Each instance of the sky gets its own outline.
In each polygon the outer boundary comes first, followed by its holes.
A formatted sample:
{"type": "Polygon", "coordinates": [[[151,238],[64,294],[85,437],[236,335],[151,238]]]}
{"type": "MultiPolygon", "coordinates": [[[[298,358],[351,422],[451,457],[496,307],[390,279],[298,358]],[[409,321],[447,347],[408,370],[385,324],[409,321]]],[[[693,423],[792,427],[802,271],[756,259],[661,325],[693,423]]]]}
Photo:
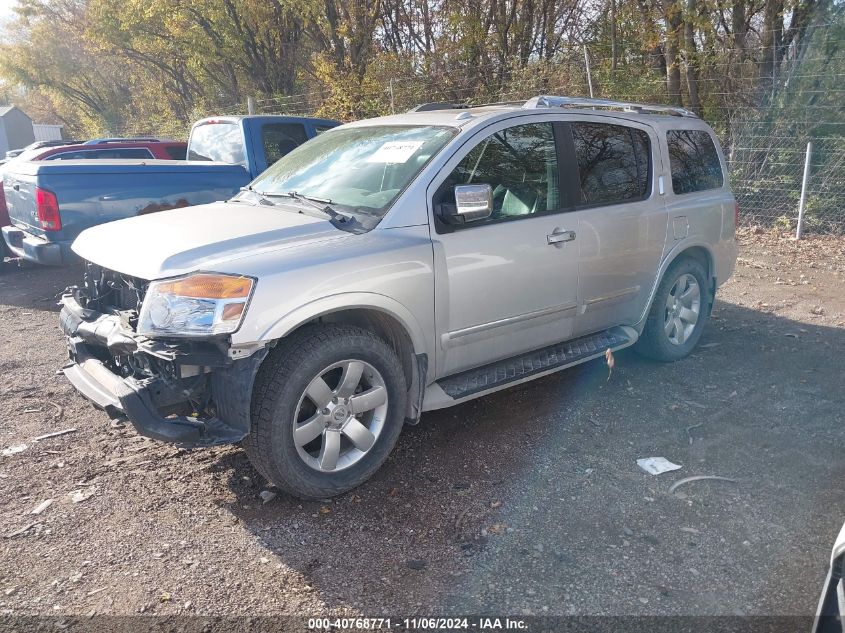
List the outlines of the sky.
{"type": "Polygon", "coordinates": [[[12,15],[12,9],[16,4],[18,0],[0,0],[0,22],[4,21],[12,15]]]}

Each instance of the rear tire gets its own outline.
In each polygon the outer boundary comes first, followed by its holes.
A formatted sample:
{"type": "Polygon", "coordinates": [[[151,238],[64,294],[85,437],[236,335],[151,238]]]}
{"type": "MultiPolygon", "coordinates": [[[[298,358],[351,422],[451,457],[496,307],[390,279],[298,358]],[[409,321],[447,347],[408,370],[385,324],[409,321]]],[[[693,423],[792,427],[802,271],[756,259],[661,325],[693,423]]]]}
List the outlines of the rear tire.
{"type": "Polygon", "coordinates": [[[662,278],[654,298],[645,327],[634,349],[643,355],[659,361],[670,362],[679,360],[690,354],[700,338],[709,314],[712,299],[706,269],[698,260],[690,257],[685,257],[672,263],[662,278]]]}
{"type": "Polygon", "coordinates": [[[358,327],[336,324],[308,325],[285,339],[266,358],[256,377],[251,408],[252,428],[244,443],[247,454],[258,471],[277,487],[301,498],[323,498],[341,494],[361,484],[375,473],[391,452],[403,427],[407,400],[407,388],[402,366],[391,346],[371,332],[358,327]]]}

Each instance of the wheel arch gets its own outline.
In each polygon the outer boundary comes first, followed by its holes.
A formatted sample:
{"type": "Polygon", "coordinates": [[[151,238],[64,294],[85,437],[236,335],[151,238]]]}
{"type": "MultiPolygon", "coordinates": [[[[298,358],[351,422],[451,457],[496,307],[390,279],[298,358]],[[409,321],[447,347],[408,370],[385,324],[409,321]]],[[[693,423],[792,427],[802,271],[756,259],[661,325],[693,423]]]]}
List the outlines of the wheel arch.
{"type": "Polygon", "coordinates": [[[373,332],[390,345],[401,362],[409,390],[407,420],[413,423],[417,421],[421,412],[422,395],[424,391],[428,366],[428,356],[422,329],[411,312],[400,303],[383,295],[372,295],[365,293],[349,293],[321,300],[301,307],[276,322],[262,338],[277,344],[301,328],[314,323],[337,323],[357,326],[373,332]]]}
{"type": "Polygon", "coordinates": [[[709,245],[705,243],[694,243],[687,242],[676,245],[663,260],[657,274],[647,302],[639,321],[635,327],[638,333],[642,332],[651,309],[657,291],[667,271],[675,262],[687,257],[697,260],[704,266],[707,273],[709,294],[708,311],[712,309],[713,300],[716,288],[714,255],[709,245]]]}

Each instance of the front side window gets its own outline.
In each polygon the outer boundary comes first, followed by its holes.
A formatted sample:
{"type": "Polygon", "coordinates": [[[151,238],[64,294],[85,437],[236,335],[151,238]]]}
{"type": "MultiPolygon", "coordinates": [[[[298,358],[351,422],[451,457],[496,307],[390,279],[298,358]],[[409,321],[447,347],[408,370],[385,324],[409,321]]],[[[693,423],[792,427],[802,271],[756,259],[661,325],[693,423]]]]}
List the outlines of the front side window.
{"type": "Polygon", "coordinates": [[[650,148],[648,136],[644,131],[624,126],[585,122],[572,123],[571,127],[579,173],[580,188],[578,206],[611,204],[643,199],[647,196],[649,188],[650,158],[650,148]]]}
{"type": "Polygon", "coordinates": [[[712,189],[717,189],[722,187],[724,181],[721,166],[715,145],[710,134],[702,130],[669,130],[667,134],[667,138],[672,178],[673,191],[677,194],[683,194],[712,189]]]}
{"type": "Polygon", "coordinates": [[[334,130],[324,133],[290,152],[251,183],[254,190],[268,196],[284,196],[294,192],[300,196],[328,201],[340,211],[358,212],[372,216],[382,216],[398,196],[428,162],[456,134],[453,128],[429,126],[364,126],[334,130]]]}
{"type": "Polygon", "coordinates": [[[516,218],[557,210],[559,205],[558,163],[552,123],[535,123],[515,126],[494,133],[477,144],[464,158],[446,180],[445,196],[454,195],[454,186],[465,184],[489,184],[493,191],[493,211],[488,221],[516,218]]]}
{"type": "Polygon", "coordinates": [[[303,125],[290,123],[264,124],[261,129],[262,143],[264,149],[267,165],[270,166],[308,139],[303,125]]]}

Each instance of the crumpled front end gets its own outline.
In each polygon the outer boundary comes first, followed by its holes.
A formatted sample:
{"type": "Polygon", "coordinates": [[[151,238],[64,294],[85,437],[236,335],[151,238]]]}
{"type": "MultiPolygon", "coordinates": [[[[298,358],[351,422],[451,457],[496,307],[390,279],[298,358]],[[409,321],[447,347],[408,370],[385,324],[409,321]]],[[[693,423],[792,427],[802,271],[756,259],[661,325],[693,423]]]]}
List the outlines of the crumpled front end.
{"type": "Polygon", "coordinates": [[[66,377],[83,396],[112,417],[129,419],[139,433],[152,438],[185,446],[207,446],[238,442],[250,432],[250,401],[254,377],[268,349],[260,349],[248,357],[235,360],[229,356],[229,336],[220,335],[199,339],[153,339],[137,334],[137,320],[148,282],[108,270],[88,263],[83,285],[67,288],[61,299],[61,326],[66,336],[70,362],[63,370],[66,377]]]}

